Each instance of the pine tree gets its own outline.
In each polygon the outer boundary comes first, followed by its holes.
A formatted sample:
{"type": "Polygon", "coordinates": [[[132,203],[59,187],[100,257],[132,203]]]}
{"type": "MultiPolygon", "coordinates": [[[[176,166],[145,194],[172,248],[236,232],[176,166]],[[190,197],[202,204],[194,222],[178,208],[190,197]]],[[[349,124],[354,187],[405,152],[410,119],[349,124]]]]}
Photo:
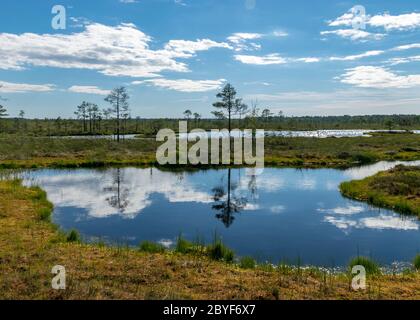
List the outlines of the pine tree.
{"type": "Polygon", "coordinates": [[[229,137],[231,132],[232,127],[231,126],[231,119],[233,114],[235,114],[238,107],[242,104],[242,100],[235,97],[237,93],[235,89],[232,85],[228,83],[216,97],[222,100],[214,103],[213,102],[213,106],[219,111],[214,111],[213,113],[216,117],[220,118],[227,117],[229,124],[229,137]]]}
{"type": "MultiPolygon", "coordinates": [[[[8,116],[7,111],[1,104],[0,106],[0,120],[5,117],[8,116]]],[[[0,124],[1,125],[1,122],[0,124]]],[[[1,126],[0,127],[1,129],[1,126]]]]}
{"type": "Polygon", "coordinates": [[[120,87],[114,89],[104,100],[111,104],[112,108],[112,112],[114,113],[116,121],[117,140],[119,143],[120,139],[121,123],[121,118],[128,112],[129,108],[128,99],[129,101],[129,96],[127,92],[125,87],[120,87]]]}
{"type": "Polygon", "coordinates": [[[0,106],[0,118],[3,118],[8,116],[6,108],[1,105],[0,106]]]}

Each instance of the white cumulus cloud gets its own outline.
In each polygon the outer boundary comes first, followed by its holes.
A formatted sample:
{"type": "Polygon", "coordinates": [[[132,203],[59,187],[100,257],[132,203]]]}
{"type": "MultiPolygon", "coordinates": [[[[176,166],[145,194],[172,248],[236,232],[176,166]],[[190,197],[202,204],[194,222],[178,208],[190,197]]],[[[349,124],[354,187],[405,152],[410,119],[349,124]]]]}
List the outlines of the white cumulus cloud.
{"type": "Polygon", "coordinates": [[[368,24],[374,27],[382,27],[386,30],[407,30],[414,29],[420,27],[420,13],[413,13],[397,15],[392,15],[385,13],[386,14],[372,16],[368,20],[368,24]]]}
{"type": "Polygon", "coordinates": [[[76,86],[71,86],[68,90],[69,92],[80,93],[92,94],[101,95],[108,95],[110,92],[110,90],[105,90],[100,88],[96,86],[82,86],[74,85],[76,86]]]}
{"type": "Polygon", "coordinates": [[[391,65],[396,65],[409,63],[414,62],[420,62],[420,55],[415,55],[417,56],[413,56],[396,58],[389,59],[387,62],[388,63],[391,65]]]}
{"type": "Polygon", "coordinates": [[[235,60],[245,64],[260,65],[277,65],[289,63],[294,63],[298,62],[305,63],[311,63],[320,62],[321,58],[313,57],[294,58],[282,57],[276,53],[270,54],[262,56],[248,55],[234,55],[235,60]]]}
{"type": "Polygon", "coordinates": [[[330,60],[333,61],[352,61],[360,59],[367,57],[377,56],[382,54],[386,52],[385,51],[377,50],[371,50],[373,51],[368,51],[364,53],[356,55],[351,55],[343,57],[331,57],[330,60]]]}
{"type": "Polygon", "coordinates": [[[288,33],[281,30],[274,30],[273,32],[267,33],[251,33],[241,32],[235,33],[228,37],[227,39],[235,51],[239,52],[240,51],[250,51],[257,50],[261,49],[261,45],[254,40],[259,40],[263,38],[277,38],[284,37],[288,36],[288,33]]]}
{"type": "Polygon", "coordinates": [[[373,16],[369,15],[361,16],[357,11],[352,8],[348,12],[332,21],[329,21],[329,26],[334,27],[359,25],[364,22],[365,25],[368,26],[385,29],[386,31],[397,30],[402,31],[407,30],[411,30],[420,27],[420,13],[413,12],[411,13],[396,15],[392,15],[388,13],[378,14],[373,16]]]}
{"type": "Polygon", "coordinates": [[[399,75],[384,67],[368,66],[360,66],[346,70],[348,71],[339,77],[340,81],[343,83],[349,84],[364,88],[377,88],[381,89],[388,88],[408,88],[420,86],[420,75],[399,75]]]}
{"type": "Polygon", "coordinates": [[[219,89],[223,84],[226,80],[225,79],[211,80],[201,80],[179,79],[173,80],[171,79],[157,78],[155,79],[150,79],[139,81],[134,81],[131,83],[135,85],[146,84],[150,84],[157,87],[183,92],[203,92],[215,90],[219,89]]]}
{"type": "Polygon", "coordinates": [[[230,36],[226,39],[233,45],[235,51],[246,51],[257,50],[261,48],[261,45],[258,44],[254,42],[249,42],[252,40],[260,39],[265,35],[258,33],[235,33],[230,36]]]}
{"type": "Polygon", "coordinates": [[[286,59],[282,57],[278,54],[271,54],[263,56],[245,55],[236,55],[234,56],[235,60],[239,61],[245,64],[262,65],[272,65],[283,64],[287,63],[287,59],[286,59]]]}
{"type": "Polygon", "coordinates": [[[201,51],[206,51],[212,48],[220,48],[233,49],[229,44],[221,42],[217,42],[212,40],[206,39],[199,39],[195,41],[181,40],[170,40],[165,46],[165,50],[172,51],[176,52],[178,57],[182,57],[187,58],[193,56],[196,52],[201,51]]]}
{"type": "Polygon", "coordinates": [[[417,49],[420,48],[420,43],[414,43],[412,44],[404,45],[396,47],[391,50],[395,51],[401,51],[413,49],[417,49]]]}
{"type": "Polygon", "coordinates": [[[34,84],[18,83],[14,83],[2,81],[0,81],[0,92],[5,93],[15,93],[36,92],[47,92],[55,90],[55,86],[51,84],[34,84]]]}
{"type": "Polygon", "coordinates": [[[371,33],[363,30],[357,29],[339,29],[337,30],[327,31],[323,31],[322,30],[321,35],[336,35],[343,38],[347,38],[354,41],[380,40],[381,39],[385,37],[385,34],[375,33],[371,33]]]}
{"type": "Polygon", "coordinates": [[[26,33],[20,34],[0,33],[0,69],[21,70],[32,66],[62,68],[73,68],[95,70],[103,74],[112,76],[149,77],[158,76],[161,71],[185,72],[189,71],[187,64],[177,61],[177,58],[186,58],[193,57],[196,52],[215,47],[222,47],[227,48],[228,44],[219,44],[208,39],[193,41],[174,40],[169,42],[162,50],[152,50],[148,45],[153,39],[141,31],[133,24],[122,23],[116,26],[109,26],[97,23],[87,24],[82,32],[67,34],[42,34],[26,33]]]}

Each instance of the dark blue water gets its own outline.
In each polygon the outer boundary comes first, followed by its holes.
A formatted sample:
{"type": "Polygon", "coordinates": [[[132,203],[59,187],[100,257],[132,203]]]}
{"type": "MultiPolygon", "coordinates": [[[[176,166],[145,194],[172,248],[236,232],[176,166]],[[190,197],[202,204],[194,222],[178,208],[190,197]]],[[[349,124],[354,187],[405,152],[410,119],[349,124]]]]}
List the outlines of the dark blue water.
{"type": "Polygon", "coordinates": [[[77,229],[88,242],[99,240],[122,244],[137,245],[144,240],[156,241],[171,247],[180,233],[191,240],[201,237],[207,242],[211,242],[216,232],[239,256],[250,255],[262,261],[268,260],[274,262],[282,260],[294,262],[299,258],[303,263],[329,267],[346,265],[349,259],[357,254],[371,256],[386,266],[396,261],[410,261],[420,250],[420,224],[418,218],[401,216],[391,211],[371,207],[366,204],[343,198],[338,191],[338,185],[343,181],[366,177],[395,164],[381,163],[375,165],[344,171],[329,169],[306,170],[266,168],[261,175],[253,175],[252,170],[243,169],[178,172],[134,168],[95,170],[88,169],[66,170],[40,170],[25,173],[26,183],[36,183],[47,191],[48,197],[55,207],[53,220],[65,230],[77,229]]]}

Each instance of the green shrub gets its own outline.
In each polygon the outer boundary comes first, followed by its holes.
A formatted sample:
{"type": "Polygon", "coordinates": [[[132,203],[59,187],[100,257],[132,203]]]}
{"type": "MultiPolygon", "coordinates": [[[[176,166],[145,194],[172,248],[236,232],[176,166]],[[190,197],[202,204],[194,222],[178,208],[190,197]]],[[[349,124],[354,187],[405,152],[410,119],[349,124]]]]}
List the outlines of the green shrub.
{"type": "Polygon", "coordinates": [[[48,208],[40,208],[38,212],[38,216],[41,221],[50,221],[51,214],[51,210],[48,208]]]}
{"type": "Polygon", "coordinates": [[[299,166],[303,166],[305,162],[304,161],[303,159],[298,159],[294,160],[294,165],[299,166]]]}
{"type": "Polygon", "coordinates": [[[379,266],[375,261],[370,258],[366,257],[356,257],[351,260],[349,264],[350,269],[351,269],[355,266],[360,265],[364,267],[367,275],[377,275],[381,273],[379,266]]]}
{"type": "Polygon", "coordinates": [[[275,267],[272,263],[268,262],[263,263],[259,264],[258,265],[258,269],[259,269],[265,272],[271,272],[275,271],[275,267]]]}
{"type": "Polygon", "coordinates": [[[35,192],[32,197],[35,200],[42,202],[46,202],[47,200],[47,196],[46,192],[43,191],[40,187],[36,186],[34,187],[32,187],[31,190],[33,190],[35,192]]]}
{"type": "Polygon", "coordinates": [[[165,251],[165,247],[162,245],[161,244],[149,241],[143,241],[140,245],[139,247],[140,251],[144,252],[153,253],[162,253],[165,251]]]}
{"type": "Polygon", "coordinates": [[[278,300],[280,299],[280,290],[277,288],[273,288],[272,290],[272,294],[275,299],[278,300]]]}
{"type": "Polygon", "coordinates": [[[351,158],[351,154],[347,152],[341,152],[337,154],[337,157],[340,159],[347,159],[351,158]]]}
{"type": "Polygon", "coordinates": [[[418,254],[414,259],[413,263],[414,267],[417,271],[420,271],[420,254],[418,254]]]}
{"type": "Polygon", "coordinates": [[[361,164],[368,164],[372,163],[376,161],[376,157],[374,155],[367,153],[360,153],[362,154],[357,154],[353,155],[352,159],[356,162],[360,163],[361,164]]]}
{"type": "Polygon", "coordinates": [[[193,248],[194,247],[192,243],[187,240],[181,235],[178,236],[175,249],[175,252],[182,253],[186,253],[190,252],[193,248]]]}
{"type": "Polygon", "coordinates": [[[216,240],[213,245],[208,246],[207,251],[211,259],[218,261],[232,262],[234,259],[234,252],[223,244],[221,240],[216,240]]]}
{"type": "Polygon", "coordinates": [[[256,260],[251,257],[242,257],[240,260],[240,264],[239,264],[241,268],[246,269],[254,269],[256,265],[256,260]]]}
{"type": "Polygon", "coordinates": [[[80,242],[80,237],[79,233],[75,230],[71,230],[67,236],[66,241],[69,242],[80,242]]]}
{"type": "Polygon", "coordinates": [[[397,211],[403,214],[409,214],[413,213],[413,209],[411,207],[407,202],[403,201],[400,201],[396,203],[394,207],[396,211],[397,211]]]}

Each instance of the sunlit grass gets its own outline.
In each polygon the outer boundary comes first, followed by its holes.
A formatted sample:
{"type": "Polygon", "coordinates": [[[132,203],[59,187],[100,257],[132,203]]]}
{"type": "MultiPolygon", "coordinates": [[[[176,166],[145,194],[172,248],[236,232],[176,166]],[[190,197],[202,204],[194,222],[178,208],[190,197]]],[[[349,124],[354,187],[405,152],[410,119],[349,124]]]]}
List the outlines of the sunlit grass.
{"type": "Polygon", "coordinates": [[[165,251],[165,247],[162,245],[154,242],[148,241],[142,241],[139,246],[139,250],[143,252],[154,253],[162,253],[165,251]]]}
{"type": "MultiPolygon", "coordinates": [[[[45,137],[35,137],[19,135],[0,135],[0,168],[12,169],[17,168],[52,167],[63,168],[92,167],[101,167],[115,165],[156,165],[156,150],[160,143],[152,139],[136,139],[119,142],[106,139],[57,139],[45,137]]],[[[264,142],[265,146],[265,159],[266,165],[279,166],[313,167],[347,167],[375,162],[381,160],[420,160],[419,135],[409,134],[389,135],[381,134],[370,138],[362,137],[317,139],[319,138],[301,138],[267,137],[264,142]]]]}
{"type": "Polygon", "coordinates": [[[389,208],[404,214],[420,215],[420,167],[398,166],[396,168],[383,172],[378,173],[374,176],[358,181],[345,182],[340,185],[340,189],[343,194],[348,197],[367,202],[376,206],[389,208]]]}
{"type": "Polygon", "coordinates": [[[0,181],[0,299],[194,299],[282,299],[420,299],[420,274],[416,272],[388,275],[380,274],[369,279],[367,291],[354,292],[349,285],[349,278],[346,273],[328,274],[313,268],[303,267],[298,259],[298,267],[282,263],[277,266],[258,265],[253,269],[243,269],[230,251],[220,242],[215,241],[207,246],[203,243],[190,242],[181,246],[186,253],[175,252],[175,248],[159,253],[139,252],[138,248],[120,247],[111,247],[104,244],[88,244],[81,242],[79,236],[73,235],[69,238],[80,241],[67,242],[68,234],[61,233],[52,223],[40,220],[39,213],[44,208],[52,208],[44,192],[38,188],[25,188],[17,181],[0,181]],[[65,266],[68,273],[68,290],[60,291],[51,290],[51,267],[58,264],[65,266]],[[227,263],[233,258],[233,263],[227,263]]]}
{"type": "Polygon", "coordinates": [[[254,269],[256,266],[256,262],[254,258],[250,257],[242,257],[240,260],[239,264],[241,268],[246,269],[254,269]]]}

